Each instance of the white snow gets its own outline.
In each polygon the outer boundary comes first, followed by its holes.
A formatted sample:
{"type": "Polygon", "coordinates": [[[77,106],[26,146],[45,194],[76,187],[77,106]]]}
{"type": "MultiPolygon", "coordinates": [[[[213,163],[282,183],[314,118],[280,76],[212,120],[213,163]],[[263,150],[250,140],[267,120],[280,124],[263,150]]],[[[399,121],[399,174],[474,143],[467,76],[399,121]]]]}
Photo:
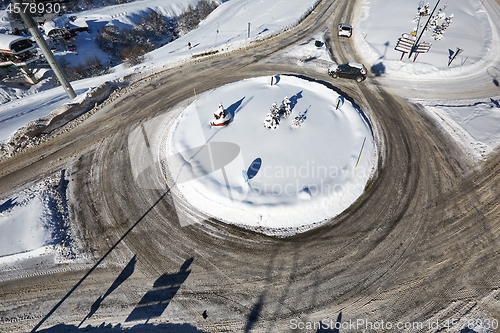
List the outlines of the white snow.
{"type": "MultiPolygon", "coordinates": [[[[421,40],[432,43],[431,51],[419,55],[415,62],[406,55],[400,60],[401,52],[395,50],[397,40],[404,33],[408,34],[418,26],[413,20],[417,13],[418,2],[411,1],[381,0],[366,0],[363,9],[363,19],[354,26],[356,46],[367,60],[366,67],[374,73],[382,76],[384,82],[390,83],[391,78],[403,79],[413,82],[424,80],[429,84],[429,79],[433,79],[436,85],[441,84],[439,78],[453,78],[458,82],[467,83],[464,76],[486,68],[494,83],[498,86],[500,71],[495,67],[498,61],[499,38],[495,21],[497,17],[490,17],[484,1],[459,0],[451,2],[441,1],[435,12],[447,5],[443,12],[447,16],[454,15],[453,21],[444,33],[442,40],[433,40],[431,31],[424,33],[421,40]],[[457,48],[464,49],[448,67],[449,58],[457,48]],[[394,8],[398,8],[397,15],[394,14],[394,8]]],[[[423,104],[431,116],[454,137],[469,155],[478,160],[483,159],[500,144],[498,132],[500,109],[498,102],[500,93],[489,100],[445,101],[431,101],[437,96],[431,96],[426,100],[420,98],[413,101],[423,104]]],[[[423,26],[428,17],[423,17],[418,32],[422,31],[423,26]]],[[[430,4],[431,12],[437,1],[433,0],[430,4]]],[[[471,85],[471,90],[476,89],[471,85]]]]}
{"type": "Polygon", "coordinates": [[[465,152],[471,155],[471,157],[477,160],[485,159],[500,143],[500,111],[500,98],[498,97],[486,100],[476,101],[446,101],[442,103],[431,103],[427,101],[420,101],[436,121],[452,135],[463,148],[465,152]]]}
{"type": "Polygon", "coordinates": [[[33,188],[22,191],[6,199],[0,201],[0,265],[10,264],[23,259],[38,257],[44,255],[55,255],[53,260],[59,260],[63,258],[56,255],[63,252],[60,241],[59,236],[53,237],[57,234],[64,228],[64,218],[55,216],[55,207],[54,203],[55,193],[50,186],[48,190],[45,184],[37,184],[33,188]]]}
{"type": "MultiPolygon", "coordinates": [[[[346,100],[340,108],[336,109],[338,94],[323,85],[290,76],[276,76],[271,87],[271,77],[259,77],[224,86],[202,95],[183,112],[174,125],[170,140],[170,155],[180,154],[178,159],[168,159],[174,179],[182,179],[178,187],[183,196],[199,210],[228,222],[253,227],[293,230],[309,228],[337,215],[353,203],[363,191],[364,187],[372,172],[374,157],[374,144],[370,126],[362,112],[346,100]],[[238,155],[231,156],[227,165],[213,172],[200,151],[201,146],[218,142],[236,144],[240,149],[238,155]],[[290,99],[292,108],[291,116],[281,120],[277,129],[268,129],[262,124],[274,101],[279,105],[286,95],[290,99]],[[227,127],[215,128],[208,124],[220,101],[235,117],[227,127]],[[292,127],[292,119],[302,117],[305,121],[297,128],[292,127]],[[246,171],[250,179],[247,185],[241,171],[246,171]]],[[[216,164],[221,153],[216,146],[211,145],[212,163],[216,164]]],[[[222,153],[226,159],[232,154],[222,146],[222,153]]]]}
{"type": "MultiPolygon", "coordinates": [[[[0,258],[14,254],[26,252],[34,250],[43,246],[50,240],[50,234],[45,230],[41,224],[41,218],[40,213],[44,208],[39,198],[35,197],[27,201],[24,206],[16,206],[9,212],[0,212],[0,227],[2,231],[0,235],[0,258]]],[[[16,198],[15,202],[20,198],[16,198]]]]}
{"type": "MultiPolygon", "coordinates": [[[[448,4],[444,10],[445,16],[454,15],[453,21],[445,32],[442,40],[433,40],[431,31],[425,32],[420,42],[428,42],[432,44],[430,51],[419,55],[415,63],[406,53],[403,61],[399,61],[402,53],[395,50],[396,43],[403,33],[408,34],[416,29],[417,25],[413,20],[417,14],[418,2],[412,1],[402,1],[366,0],[364,9],[366,18],[358,24],[355,31],[359,38],[366,42],[361,44],[363,54],[372,64],[383,62],[387,71],[392,75],[423,74],[429,74],[433,73],[437,76],[442,75],[441,70],[448,70],[448,63],[450,51],[456,51],[457,46],[464,50],[451,64],[449,68],[455,68],[455,72],[459,71],[463,61],[466,65],[478,63],[487,53],[492,43],[491,38],[487,38],[492,32],[487,15],[480,1],[458,0],[451,2],[441,1],[436,11],[448,4]],[[397,7],[397,16],[393,9],[397,7]]],[[[428,17],[422,17],[418,34],[419,35],[428,17]]],[[[432,11],[436,1],[432,1],[430,5],[432,11]]]]}

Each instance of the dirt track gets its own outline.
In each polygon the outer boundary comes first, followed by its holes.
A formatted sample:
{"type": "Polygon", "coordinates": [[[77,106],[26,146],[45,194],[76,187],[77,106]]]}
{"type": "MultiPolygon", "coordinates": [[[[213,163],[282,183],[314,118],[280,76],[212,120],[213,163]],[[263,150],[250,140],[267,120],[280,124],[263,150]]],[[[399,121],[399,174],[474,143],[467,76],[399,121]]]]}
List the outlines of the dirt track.
{"type": "MultiPolygon", "coordinates": [[[[141,123],[163,113],[178,103],[192,97],[194,87],[200,93],[227,83],[254,76],[292,73],[331,83],[331,79],[316,70],[267,61],[288,46],[340,20],[339,15],[356,4],[352,1],[323,1],[299,28],[248,49],[199,61],[193,65],[171,69],[139,84],[91,117],[74,130],[54,138],[43,145],[0,164],[0,194],[5,194],[63,168],[68,168],[73,198],[78,204],[72,207],[74,228],[82,242],[83,249],[94,256],[98,265],[0,282],[0,332],[41,331],[56,324],[79,325],[96,303],[98,308],[94,315],[82,324],[119,323],[130,325],[138,323],[162,323],[164,329],[190,332],[189,327],[170,327],[165,322],[188,323],[207,332],[290,332],[290,320],[297,319],[304,321],[336,320],[341,312],[343,321],[363,319],[380,322],[423,322],[425,331],[435,331],[425,326],[428,320],[462,318],[500,319],[500,271],[498,264],[500,249],[500,154],[495,154],[483,165],[475,165],[464,157],[459,147],[414,105],[388,93],[372,78],[359,85],[345,80],[333,82],[335,88],[345,93],[367,113],[375,127],[378,141],[379,157],[377,174],[369,183],[364,195],[342,214],[318,229],[291,238],[275,239],[247,231],[196,215],[197,224],[180,227],[169,190],[144,190],[138,187],[130,169],[128,135],[141,123]],[[172,280],[181,286],[172,300],[169,293],[163,294],[164,313],[156,320],[152,314],[163,306],[150,307],[137,321],[125,321],[143,297],[166,285],[172,294],[172,280]],[[101,302],[95,303],[117,281],[121,283],[101,302]],[[126,266],[134,272],[127,279],[120,279],[120,273],[126,266]],[[161,275],[178,273],[164,284],[161,275]],[[188,273],[179,273],[183,264],[189,265],[188,273]],[[201,315],[206,308],[209,314],[206,320],[201,315]],[[12,323],[10,318],[25,318],[12,323]]],[[[334,58],[344,59],[350,44],[333,46],[334,58]]],[[[450,332],[461,331],[456,325],[450,332]]]]}

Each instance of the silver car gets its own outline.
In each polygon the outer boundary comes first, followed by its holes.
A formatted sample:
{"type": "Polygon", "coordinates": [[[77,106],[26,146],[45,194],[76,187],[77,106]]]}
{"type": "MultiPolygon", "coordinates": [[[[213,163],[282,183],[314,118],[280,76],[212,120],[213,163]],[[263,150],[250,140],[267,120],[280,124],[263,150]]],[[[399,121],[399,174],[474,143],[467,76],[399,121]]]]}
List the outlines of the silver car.
{"type": "Polygon", "coordinates": [[[350,24],[346,23],[340,23],[338,27],[338,36],[352,37],[352,27],[350,24]]]}

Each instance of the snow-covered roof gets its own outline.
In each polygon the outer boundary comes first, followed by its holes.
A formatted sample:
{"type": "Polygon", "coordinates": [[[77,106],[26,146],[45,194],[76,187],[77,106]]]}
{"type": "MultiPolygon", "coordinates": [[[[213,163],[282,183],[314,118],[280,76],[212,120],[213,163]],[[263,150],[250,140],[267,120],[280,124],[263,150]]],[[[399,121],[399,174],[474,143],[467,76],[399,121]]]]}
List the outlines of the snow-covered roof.
{"type": "Polygon", "coordinates": [[[2,34],[0,34],[0,52],[7,52],[16,54],[17,53],[23,52],[30,49],[35,47],[31,44],[27,38],[14,35],[2,34]],[[24,42],[22,41],[26,41],[28,42],[30,46],[22,49],[23,50],[14,50],[13,47],[14,44],[20,42],[24,42]]]}
{"type": "Polygon", "coordinates": [[[46,35],[49,35],[50,32],[54,30],[60,30],[65,29],[65,25],[69,24],[69,19],[64,15],[49,21],[48,21],[43,24],[43,28],[45,32],[46,35]]]}
{"type": "Polygon", "coordinates": [[[43,28],[45,32],[46,35],[50,34],[48,33],[56,29],[62,29],[62,28],[57,26],[54,21],[48,21],[43,24],[43,28]]]}
{"type": "Polygon", "coordinates": [[[52,31],[57,29],[60,30],[69,29],[88,28],[88,27],[87,23],[83,20],[71,21],[67,15],[62,15],[52,20],[45,22],[43,26],[46,35],[47,35],[52,31]]]}

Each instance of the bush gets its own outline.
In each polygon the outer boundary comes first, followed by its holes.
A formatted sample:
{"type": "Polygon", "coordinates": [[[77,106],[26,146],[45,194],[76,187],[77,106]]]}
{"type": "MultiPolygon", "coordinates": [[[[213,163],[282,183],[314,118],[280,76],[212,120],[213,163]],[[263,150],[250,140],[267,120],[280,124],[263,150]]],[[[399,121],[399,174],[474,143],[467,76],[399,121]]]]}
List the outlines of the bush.
{"type": "Polygon", "coordinates": [[[167,18],[163,15],[153,10],[147,17],[141,19],[141,24],[137,28],[138,30],[142,28],[145,32],[153,37],[157,40],[162,40],[165,36],[169,34],[167,18]]]}
{"type": "MultiPolygon", "coordinates": [[[[104,66],[101,60],[97,56],[93,56],[86,60],[85,64],[80,64],[75,66],[71,66],[65,58],[61,58],[57,60],[60,67],[66,77],[69,81],[73,81],[91,77],[99,76],[110,72],[110,68],[108,66],[104,66]]],[[[55,85],[60,85],[55,75],[54,74],[52,83],[55,85]]]]}
{"type": "Polygon", "coordinates": [[[148,52],[142,46],[138,45],[134,45],[132,46],[128,46],[122,49],[121,52],[121,59],[125,62],[130,66],[133,66],[138,64],[144,61],[144,55],[148,52]]]}
{"type": "Polygon", "coordinates": [[[218,5],[216,2],[209,0],[199,0],[198,5],[197,3],[197,8],[199,15],[200,20],[204,20],[208,15],[218,7],[218,5]]]}
{"type": "Polygon", "coordinates": [[[96,42],[101,49],[105,52],[109,54],[113,57],[117,57],[119,53],[117,49],[123,38],[123,36],[121,36],[119,28],[115,26],[105,26],[99,33],[96,38],[96,42]]]}
{"type": "MultiPolygon", "coordinates": [[[[165,40],[170,41],[196,28],[201,20],[205,19],[218,5],[214,0],[199,0],[196,7],[189,5],[186,11],[181,14],[178,18],[170,19],[158,12],[153,11],[141,19],[141,23],[130,29],[121,30],[115,26],[106,26],[99,31],[96,41],[100,48],[116,60],[124,61],[131,65],[135,65],[143,61],[145,54],[162,45],[165,40]]],[[[117,0],[108,0],[111,1],[119,1],[117,0]]]]}
{"type": "Polygon", "coordinates": [[[189,5],[186,11],[179,15],[177,29],[179,35],[183,35],[192,30],[198,27],[198,24],[210,14],[214,10],[217,8],[218,4],[211,0],[199,0],[196,7],[189,5]]]}
{"type": "Polygon", "coordinates": [[[177,30],[179,34],[181,36],[196,28],[197,28],[198,25],[200,21],[199,15],[196,9],[196,8],[191,5],[189,5],[186,11],[179,15],[178,20],[177,30]]]}

